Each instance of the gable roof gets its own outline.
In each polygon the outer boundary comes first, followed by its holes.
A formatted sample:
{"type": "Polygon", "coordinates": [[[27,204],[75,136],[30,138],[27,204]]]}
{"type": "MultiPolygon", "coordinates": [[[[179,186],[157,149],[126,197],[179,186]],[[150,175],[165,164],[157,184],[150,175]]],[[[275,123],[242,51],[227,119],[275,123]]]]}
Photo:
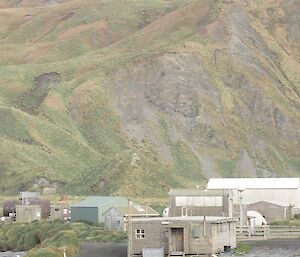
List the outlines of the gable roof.
{"type": "Polygon", "coordinates": [[[210,179],[207,185],[207,189],[241,189],[239,188],[246,189],[298,189],[299,187],[299,178],[214,178],[210,179]]]}
{"type": "Polygon", "coordinates": [[[122,203],[122,205],[127,202],[126,206],[127,204],[128,206],[128,199],[125,197],[104,196],[103,196],[92,196],[88,197],[84,200],[77,203],[71,205],[71,207],[99,207],[97,208],[105,207],[109,205],[112,206],[117,205],[120,203],[122,203]]]}
{"type": "Polygon", "coordinates": [[[270,201],[269,200],[267,201],[259,201],[248,204],[246,205],[249,207],[254,206],[258,204],[262,203],[266,205],[274,205],[284,207],[289,207],[292,205],[283,202],[277,201],[272,201],[274,200],[270,201]]]}

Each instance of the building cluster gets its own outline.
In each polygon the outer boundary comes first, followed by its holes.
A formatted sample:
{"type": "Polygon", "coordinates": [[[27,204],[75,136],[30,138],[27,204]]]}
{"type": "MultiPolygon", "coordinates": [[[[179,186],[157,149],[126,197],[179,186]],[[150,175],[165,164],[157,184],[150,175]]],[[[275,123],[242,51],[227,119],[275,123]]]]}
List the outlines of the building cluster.
{"type": "Polygon", "coordinates": [[[171,256],[199,255],[210,256],[236,247],[236,243],[237,225],[253,227],[266,224],[272,221],[293,218],[295,214],[299,213],[300,207],[300,185],[299,178],[230,178],[226,179],[210,179],[205,189],[172,189],[169,193],[169,206],[164,213],[164,217],[148,218],[134,218],[128,219],[129,243],[129,256],[162,256],[166,255],[171,256]]]}
{"type": "Polygon", "coordinates": [[[50,200],[45,197],[42,197],[39,193],[35,192],[21,192],[19,199],[6,200],[3,204],[3,216],[1,220],[5,221],[6,220],[14,221],[24,223],[42,220],[49,219],[53,220],[57,220],[57,219],[66,221],[69,220],[69,205],[66,203],[55,204],[51,204],[50,200]]]}
{"type": "Polygon", "coordinates": [[[252,226],[265,225],[272,221],[288,219],[293,217],[300,212],[300,183],[299,178],[217,178],[210,179],[205,189],[170,189],[169,194],[169,203],[162,216],[150,207],[131,202],[125,197],[105,196],[92,196],[71,205],[65,204],[50,204],[49,200],[42,198],[37,193],[23,192],[19,200],[9,200],[4,203],[3,213],[19,222],[30,222],[43,219],[56,219],[97,223],[103,223],[106,230],[124,231],[128,233],[128,248],[129,256],[154,256],[158,257],[166,255],[171,256],[199,255],[210,256],[236,247],[237,226],[252,226]]]}

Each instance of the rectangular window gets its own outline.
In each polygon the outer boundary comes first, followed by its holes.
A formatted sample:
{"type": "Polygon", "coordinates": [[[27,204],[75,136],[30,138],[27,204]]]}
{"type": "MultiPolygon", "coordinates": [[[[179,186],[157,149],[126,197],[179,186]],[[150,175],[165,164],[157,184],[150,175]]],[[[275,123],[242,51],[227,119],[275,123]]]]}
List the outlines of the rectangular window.
{"type": "Polygon", "coordinates": [[[188,216],[188,209],[186,207],[182,207],[182,216],[184,217],[188,216]]]}
{"type": "Polygon", "coordinates": [[[203,236],[203,232],[201,228],[194,228],[193,227],[192,232],[194,238],[199,238],[203,236]]]}
{"type": "Polygon", "coordinates": [[[136,239],[144,239],[145,237],[145,233],[144,229],[136,229],[135,232],[136,239]]]}

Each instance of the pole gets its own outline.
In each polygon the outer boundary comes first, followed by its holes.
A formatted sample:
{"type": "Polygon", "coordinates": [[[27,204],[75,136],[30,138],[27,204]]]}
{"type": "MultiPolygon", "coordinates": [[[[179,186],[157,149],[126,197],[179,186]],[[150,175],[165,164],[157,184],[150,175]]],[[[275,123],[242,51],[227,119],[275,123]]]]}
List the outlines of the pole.
{"type": "Polygon", "coordinates": [[[132,235],[133,237],[132,228],[132,208],[131,206],[132,204],[129,200],[129,211],[127,220],[128,226],[128,232],[127,230],[128,236],[128,242],[127,257],[132,257],[132,235]]]}
{"type": "Polygon", "coordinates": [[[244,190],[240,188],[238,191],[239,192],[239,196],[240,212],[240,231],[242,234],[243,219],[243,214],[242,199],[242,193],[244,190]]]}

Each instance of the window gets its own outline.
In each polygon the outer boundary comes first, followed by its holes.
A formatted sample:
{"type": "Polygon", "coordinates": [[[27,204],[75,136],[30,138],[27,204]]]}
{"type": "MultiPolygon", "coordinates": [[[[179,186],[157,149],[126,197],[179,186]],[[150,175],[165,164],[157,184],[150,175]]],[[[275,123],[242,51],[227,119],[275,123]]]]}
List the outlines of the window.
{"type": "Polygon", "coordinates": [[[188,216],[188,212],[186,207],[182,207],[182,216],[186,216],[184,217],[188,216]]]}
{"type": "Polygon", "coordinates": [[[193,227],[192,232],[194,238],[199,238],[203,236],[203,232],[201,228],[194,228],[193,227]]]}
{"type": "Polygon", "coordinates": [[[144,239],[145,237],[145,233],[144,229],[136,229],[135,231],[136,239],[144,239]]]}
{"type": "Polygon", "coordinates": [[[116,220],[116,225],[119,227],[121,225],[121,221],[120,220],[116,220]]]}

